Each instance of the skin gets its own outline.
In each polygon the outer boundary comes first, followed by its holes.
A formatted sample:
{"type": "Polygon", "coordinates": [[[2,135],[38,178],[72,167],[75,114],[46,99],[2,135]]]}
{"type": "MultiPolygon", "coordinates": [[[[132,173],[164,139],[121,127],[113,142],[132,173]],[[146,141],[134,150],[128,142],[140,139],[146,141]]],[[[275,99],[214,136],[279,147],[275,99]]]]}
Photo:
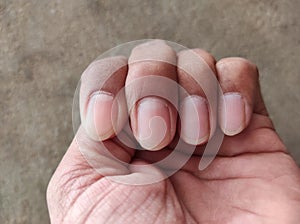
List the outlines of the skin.
{"type": "MultiPolygon", "coordinates": [[[[255,65],[245,59],[239,58],[226,58],[216,62],[212,56],[200,49],[181,52],[177,55],[163,41],[155,41],[135,47],[128,61],[121,57],[105,59],[92,69],[87,69],[82,77],[81,102],[81,115],[83,123],[53,176],[47,189],[47,199],[51,223],[220,223],[243,223],[298,224],[300,219],[300,171],[277,134],[267,113],[260,91],[258,79],[258,71],[255,65]],[[203,109],[199,110],[200,125],[207,122],[202,131],[204,138],[184,138],[185,144],[197,144],[196,149],[187,163],[172,176],[156,183],[145,185],[129,185],[117,183],[108,178],[116,176],[134,180],[150,175],[163,175],[162,167],[150,167],[148,171],[127,168],[105,153],[100,142],[103,142],[113,155],[125,162],[135,164],[148,164],[160,160],[174,148],[174,143],[180,134],[180,127],[177,121],[177,111],[169,102],[165,102],[169,109],[167,133],[162,139],[147,150],[135,152],[134,147],[124,146],[114,137],[116,133],[108,128],[111,124],[107,122],[108,116],[113,110],[107,100],[100,101],[100,108],[109,108],[108,111],[95,110],[94,121],[97,130],[90,130],[92,125],[86,125],[90,100],[89,96],[100,88],[94,78],[113,72],[108,70],[115,66],[123,68],[114,70],[118,75],[112,76],[100,90],[115,96],[125,85],[125,91],[119,100],[119,108],[116,120],[121,134],[126,133],[127,139],[133,146],[138,140],[141,145],[146,144],[139,140],[138,117],[139,103],[129,111],[133,137],[124,125],[128,113],[125,101],[129,102],[143,90],[135,86],[129,87],[129,82],[139,77],[155,74],[177,81],[192,96],[206,97],[202,89],[195,81],[203,79],[196,71],[188,76],[184,70],[187,62],[192,60],[196,53],[201,59],[198,64],[205,62],[216,76],[224,93],[238,93],[242,97],[244,110],[235,109],[229,114],[224,114],[224,105],[220,99],[208,116],[203,109]],[[199,172],[198,165],[206,143],[213,133],[217,118],[219,117],[219,124],[225,134],[225,136],[217,156],[205,170],[199,172]],[[96,152],[93,156],[93,164],[87,162],[79,148],[83,148],[88,152],[96,152]],[[105,121],[106,127],[101,127],[101,121],[105,121]],[[180,68],[170,65],[176,63],[180,68]],[[93,165],[102,172],[97,172],[93,165]],[[154,61],[146,62],[147,58],[154,61]],[[213,110],[218,114],[213,116],[213,110]],[[243,114],[232,114],[237,112],[243,114]]],[[[180,92],[177,97],[182,106],[186,96],[180,92]]],[[[151,114],[165,115],[159,108],[151,114]]],[[[146,87],[156,89],[154,85],[146,87]]],[[[148,101],[154,99],[145,97],[148,101]]]]}

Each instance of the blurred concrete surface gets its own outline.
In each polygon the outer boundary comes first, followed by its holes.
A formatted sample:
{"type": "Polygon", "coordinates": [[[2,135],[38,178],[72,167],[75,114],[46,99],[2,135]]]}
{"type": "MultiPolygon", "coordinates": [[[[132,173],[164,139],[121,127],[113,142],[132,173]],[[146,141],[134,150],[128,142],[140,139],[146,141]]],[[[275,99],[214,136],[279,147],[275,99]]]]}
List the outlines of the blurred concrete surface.
{"type": "Polygon", "coordinates": [[[240,56],[248,58],[258,65],[261,75],[261,84],[267,105],[278,131],[295,159],[300,163],[299,137],[300,115],[299,105],[300,99],[300,59],[300,1],[296,0],[287,1],[229,0],[208,1],[204,0],[184,1],[140,1],[52,0],[0,0],[0,146],[0,223],[49,223],[45,199],[45,192],[48,181],[68,146],[73,136],[71,114],[73,94],[82,71],[91,61],[106,50],[121,43],[137,39],[152,38],[159,38],[177,42],[188,47],[200,47],[206,49],[219,59],[228,56],[240,56]]]}

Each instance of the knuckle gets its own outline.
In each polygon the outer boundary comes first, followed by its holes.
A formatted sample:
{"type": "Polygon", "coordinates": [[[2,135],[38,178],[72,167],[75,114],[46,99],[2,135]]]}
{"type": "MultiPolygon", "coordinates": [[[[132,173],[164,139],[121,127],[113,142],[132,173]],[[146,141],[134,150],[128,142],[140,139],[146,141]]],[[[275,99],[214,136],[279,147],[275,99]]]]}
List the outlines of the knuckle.
{"type": "Polygon", "coordinates": [[[137,78],[152,75],[156,75],[169,77],[173,77],[176,73],[175,66],[166,62],[158,61],[143,61],[135,63],[129,65],[129,70],[127,78],[127,80],[131,80],[137,78]]]}
{"type": "Polygon", "coordinates": [[[207,67],[208,70],[208,68],[211,69],[215,74],[215,67],[216,61],[214,57],[211,54],[204,50],[199,48],[193,48],[195,49],[190,49],[184,50],[178,53],[178,66],[183,67],[187,66],[191,64],[195,63],[199,65],[202,65],[203,68],[207,67]]]}
{"type": "Polygon", "coordinates": [[[232,73],[233,70],[235,74],[239,76],[243,76],[245,75],[250,76],[248,75],[254,76],[258,76],[258,69],[256,65],[247,59],[239,57],[232,57],[228,58],[224,58],[218,61],[216,65],[219,75],[222,74],[232,73]]]}
{"type": "Polygon", "coordinates": [[[132,49],[131,54],[129,58],[129,64],[131,64],[146,61],[158,61],[165,62],[176,65],[176,54],[174,50],[162,40],[153,40],[136,46],[132,49]]]}
{"type": "Polygon", "coordinates": [[[168,46],[164,40],[156,39],[155,40],[151,40],[137,45],[132,49],[132,52],[142,50],[144,50],[144,48],[150,48],[154,46],[160,46],[170,49],[172,48],[168,46]]]}
{"type": "Polygon", "coordinates": [[[86,68],[81,77],[82,82],[88,82],[100,76],[104,76],[105,77],[112,74],[121,68],[127,65],[127,58],[123,56],[113,56],[115,57],[104,58],[93,62],[86,68]]]}
{"type": "Polygon", "coordinates": [[[214,64],[216,63],[215,57],[206,51],[200,48],[194,48],[196,49],[192,49],[195,53],[201,56],[206,62],[210,62],[214,64]]]}
{"type": "Polygon", "coordinates": [[[212,62],[215,64],[216,60],[215,60],[214,56],[211,55],[211,54],[204,50],[200,48],[192,48],[194,49],[189,49],[183,50],[178,53],[178,57],[183,57],[191,55],[195,55],[195,53],[198,57],[199,56],[205,60],[205,61],[212,62]]]}

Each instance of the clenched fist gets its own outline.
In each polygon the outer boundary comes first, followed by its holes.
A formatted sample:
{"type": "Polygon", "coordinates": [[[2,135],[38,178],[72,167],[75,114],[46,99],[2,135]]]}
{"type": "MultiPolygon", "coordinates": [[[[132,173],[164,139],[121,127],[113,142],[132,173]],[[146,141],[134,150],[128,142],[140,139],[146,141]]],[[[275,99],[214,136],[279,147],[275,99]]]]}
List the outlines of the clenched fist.
{"type": "Polygon", "coordinates": [[[269,117],[260,92],[258,71],[255,65],[243,58],[224,58],[217,62],[210,54],[200,49],[186,50],[177,53],[163,41],[155,40],[136,46],[128,58],[121,56],[106,58],[93,62],[82,75],[80,93],[80,110],[82,123],[73,141],[49,183],[47,194],[48,207],[52,223],[157,223],[264,224],[300,224],[300,170],[289,154],[276,132],[269,117]],[[212,141],[218,129],[225,135],[216,157],[205,170],[199,170],[198,165],[203,155],[207,142],[212,141]],[[178,158],[185,158],[190,153],[185,164],[169,176],[165,173],[177,164],[176,160],[163,166],[153,164],[169,156],[179,141],[182,145],[176,152],[178,158]],[[135,184],[135,181],[150,179],[158,176],[162,178],[147,184],[135,184]],[[185,149],[195,147],[191,153],[185,149]]]}

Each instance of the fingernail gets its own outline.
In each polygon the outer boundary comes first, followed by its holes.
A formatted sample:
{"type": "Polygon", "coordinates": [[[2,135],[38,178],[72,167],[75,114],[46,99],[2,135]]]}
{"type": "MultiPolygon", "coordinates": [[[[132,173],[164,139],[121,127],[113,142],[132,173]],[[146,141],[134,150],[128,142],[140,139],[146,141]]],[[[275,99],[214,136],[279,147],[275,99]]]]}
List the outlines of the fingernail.
{"type": "Polygon", "coordinates": [[[187,143],[191,144],[196,145],[200,144],[208,140],[209,134],[209,114],[207,106],[206,101],[203,97],[197,96],[187,96],[183,101],[181,105],[180,111],[181,125],[181,136],[183,140],[187,143]]]}
{"type": "Polygon", "coordinates": [[[170,129],[170,112],[166,101],[158,98],[152,97],[148,97],[141,100],[138,105],[137,112],[137,138],[141,146],[146,149],[151,150],[156,150],[160,149],[165,146],[163,143],[168,142],[170,137],[168,133],[170,129]]]}
{"type": "Polygon", "coordinates": [[[223,102],[221,102],[221,112],[220,123],[221,127],[226,135],[232,136],[237,134],[241,132],[243,129],[245,125],[245,103],[243,97],[238,93],[226,93],[223,98],[223,102]]]}
{"type": "Polygon", "coordinates": [[[114,132],[112,121],[117,117],[117,110],[112,110],[113,100],[114,99],[112,94],[105,92],[99,91],[91,95],[88,106],[87,110],[86,119],[86,124],[85,126],[89,136],[95,140],[101,140],[106,139],[111,136],[114,132]]]}

